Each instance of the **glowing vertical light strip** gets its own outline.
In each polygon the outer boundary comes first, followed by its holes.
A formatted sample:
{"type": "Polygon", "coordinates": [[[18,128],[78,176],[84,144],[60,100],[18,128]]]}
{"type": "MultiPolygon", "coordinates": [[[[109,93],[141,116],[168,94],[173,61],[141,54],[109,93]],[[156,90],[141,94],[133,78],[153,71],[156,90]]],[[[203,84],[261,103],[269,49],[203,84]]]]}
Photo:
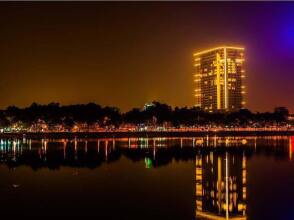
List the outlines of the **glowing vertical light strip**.
{"type": "Polygon", "coordinates": [[[222,201],[221,203],[222,195],[221,197],[222,187],[221,188],[222,180],[222,169],[221,158],[222,157],[218,156],[218,208],[220,213],[221,209],[221,205],[222,201]]]}
{"type": "Polygon", "coordinates": [[[195,168],[196,166],[195,173],[196,191],[196,214],[197,216],[197,211],[201,212],[203,207],[202,208],[203,192],[203,184],[202,180],[203,176],[202,159],[202,156],[197,154],[196,157],[195,168]]]}
{"type": "Polygon", "coordinates": [[[221,92],[220,77],[220,55],[218,52],[216,55],[216,76],[217,74],[216,78],[217,76],[216,82],[217,80],[217,108],[218,110],[221,109],[221,92]]]}
{"type": "Polygon", "coordinates": [[[225,83],[224,88],[225,86],[224,91],[225,107],[226,110],[228,107],[227,92],[227,49],[228,48],[224,47],[224,85],[225,83]]]}
{"type": "Polygon", "coordinates": [[[16,160],[16,142],[14,139],[13,144],[13,160],[16,160]]]}
{"type": "Polygon", "coordinates": [[[180,142],[180,147],[183,148],[183,139],[181,137],[180,142]]]}
{"type": "Polygon", "coordinates": [[[106,140],[105,143],[105,158],[107,162],[108,159],[108,140],[106,140]]]}
{"type": "Polygon", "coordinates": [[[44,150],[46,156],[47,153],[47,140],[45,140],[44,143],[44,150]]]}
{"type": "MultiPolygon", "coordinates": [[[[244,152],[243,151],[242,166],[242,186],[243,184],[242,189],[242,191],[243,195],[242,193],[243,200],[246,200],[246,189],[247,179],[246,174],[247,176],[246,169],[246,157],[244,152]]],[[[246,208],[243,211],[245,216],[245,214],[246,208]]]]}
{"type": "Polygon", "coordinates": [[[292,160],[292,139],[290,136],[289,141],[289,159],[292,160]]]}
{"type": "Polygon", "coordinates": [[[156,149],[154,145],[153,147],[153,158],[155,161],[156,157],[156,149]]]}
{"type": "Polygon", "coordinates": [[[74,143],[74,148],[76,154],[77,148],[77,140],[75,136],[74,143]]]}
{"type": "Polygon", "coordinates": [[[195,78],[194,81],[196,84],[195,94],[196,100],[196,105],[197,107],[201,107],[201,73],[200,68],[201,64],[200,60],[202,59],[200,57],[196,57],[194,66],[196,70],[195,74],[194,75],[195,78]]]}
{"type": "Polygon", "coordinates": [[[229,173],[228,168],[228,154],[226,151],[226,219],[228,220],[229,218],[229,194],[228,189],[229,191],[228,182],[228,174],[229,176],[228,171],[229,173]]]}
{"type": "Polygon", "coordinates": [[[63,140],[63,151],[64,161],[66,158],[66,144],[67,146],[66,140],[63,140]]]}
{"type": "Polygon", "coordinates": [[[97,151],[99,155],[100,152],[100,140],[97,140],[97,151]]]}

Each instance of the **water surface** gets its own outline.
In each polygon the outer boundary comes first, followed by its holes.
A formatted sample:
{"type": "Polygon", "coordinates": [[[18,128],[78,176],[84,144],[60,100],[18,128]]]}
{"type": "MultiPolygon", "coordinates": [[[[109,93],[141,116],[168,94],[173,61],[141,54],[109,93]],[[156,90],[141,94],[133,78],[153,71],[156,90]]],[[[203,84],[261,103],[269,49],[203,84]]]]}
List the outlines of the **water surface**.
{"type": "Polygon", "coordinates": [[[1,215],[9,217],[38,216],[95,216],[99,219],[248,219],[252,220],[269,219],[294,219],[294,204],[292,200],[294,196],[294,164],[292,160],[292,151],[293,137],[205,137],[201,138],[168,138],[98,139],[46,140],[0,139],[0,205],[1,215]]]}

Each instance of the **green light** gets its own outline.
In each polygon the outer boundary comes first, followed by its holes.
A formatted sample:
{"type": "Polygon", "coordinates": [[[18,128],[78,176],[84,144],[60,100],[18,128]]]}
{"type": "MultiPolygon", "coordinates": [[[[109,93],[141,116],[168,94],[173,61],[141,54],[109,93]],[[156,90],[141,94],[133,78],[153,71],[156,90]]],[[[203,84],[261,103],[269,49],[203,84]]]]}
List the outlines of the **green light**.
{"type": "Polygon", "coordinates": [[[149,169],[150,168],[152,167],[152,160],[149,158],[145,157],[145,168],[149,169]]]}

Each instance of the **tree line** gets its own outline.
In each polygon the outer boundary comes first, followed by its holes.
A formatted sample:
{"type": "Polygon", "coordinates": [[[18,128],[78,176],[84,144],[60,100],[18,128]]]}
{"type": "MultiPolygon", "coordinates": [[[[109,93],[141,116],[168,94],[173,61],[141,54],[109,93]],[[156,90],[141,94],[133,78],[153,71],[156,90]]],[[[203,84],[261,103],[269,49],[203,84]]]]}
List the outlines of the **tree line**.
{"type": "Polygon", "coordinates": [[[84,123],[90,125],[96,124],[101,127],[111,126],[118,127],[125,124],[140,125],[158,125],[163,126],[167,124],[174,127],[185,126],[200,126],[211,125],[220,126],[224,125],[229,126],[253,126],[279,125],[287,123],[289,112],[287,108],[283,107],[276,107],[273,112],[254,113],[247,109],[242,109],[235,112],[221,112],[209,113],[195,107],[177,107],[173,108],[169,105],[154,101],[152,104],[145,108],[134,108],[127,112],[123,113],[117,107],[103,106],[94,103],[71,105],[61,105],[58,103],[52,103],[45,105],[34,103],[28,107],[22,108],[14,106],[10,106],[4,110],[0,110],[0,127],[3,128],[11,126],[15,124],[20,124],[24,127],[28,127],[40,121],[52,125],[61,124],[69,128],[73,127],[76,123],[84,123]]]}

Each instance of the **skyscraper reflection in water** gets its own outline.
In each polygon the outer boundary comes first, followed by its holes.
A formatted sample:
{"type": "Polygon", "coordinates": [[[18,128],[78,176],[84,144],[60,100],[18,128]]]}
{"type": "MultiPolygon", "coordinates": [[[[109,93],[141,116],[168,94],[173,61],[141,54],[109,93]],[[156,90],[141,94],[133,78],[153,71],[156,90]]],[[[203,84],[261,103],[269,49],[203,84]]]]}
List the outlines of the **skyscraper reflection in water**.
{"type": "Polygon", "coordinates": [[[244,153],[242,154],[216,153],[212,151],[208,154],[197,154],[196,159],[196,168],[195,172],[196,178],[196,219],[205,219],[222,220],[228,219],[243,220],[247,219],[246,208],[246,157],[244,153]]]}

